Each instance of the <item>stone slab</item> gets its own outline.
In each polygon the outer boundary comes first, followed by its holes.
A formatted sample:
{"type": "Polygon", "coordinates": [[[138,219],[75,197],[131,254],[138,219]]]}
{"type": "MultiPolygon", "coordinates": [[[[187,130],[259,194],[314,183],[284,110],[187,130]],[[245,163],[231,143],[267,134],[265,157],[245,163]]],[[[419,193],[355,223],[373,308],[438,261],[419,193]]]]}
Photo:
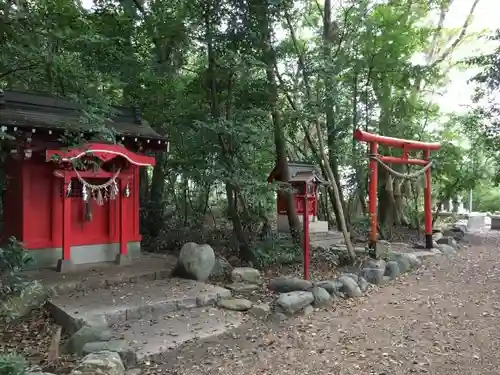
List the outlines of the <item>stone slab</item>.
{"type": "Polygon", "coordinates": [[[412,255],[418,258],[425,258],[433,256],[442,255],[440,251],[436,249],[432,249],[431,251],[417,251],[409,253],[408,254],[412,255]]]}
{"type": "Polygon", "coordinates": [[[105,263],[90,265],[74,265],[72,272],[62,274],[57,272],[53,269],[43,269],[24,272],[23,275],[32,280],[38,280],[58,294],[63,294],[71,292],[98,289],[129,282],[136,282],[142,280],[154,280],[168,278],[177,260],[175,257],[158,254],[143,254],[140,258],[134,259],[130,265],[126,266],[118,266],[114,263],[105,263]]]}
{"type": "Polygon", "coordinates": [[[140,361],[146,360],[161,361],[164,353],[175,349],[187,342],[193,340],[200,340],[220,335],[230,331],[238,327],[242,324],[242,317],[241,313],[213,308],[198,308],[190,310],[181,311],[160,316],[155,319],[143,319],[130,323],[119,323],[113,327],[119,336],[124,338],[135,351],[137,360],[140,361]]]}
{"type": "Polygon", "coordinates": [[[486,216],[486,214],[482,213],[470,213],[469,216],[467,223],[467,228],[471,231],[476,231],[480,230],[484,228],[486,224],[485,220],[486,216]]]}
{"type": "Polygon", "coordinates": [[[187,309],[214,304],[218,299],[231,297],[231,292],[224,288],[190,280],[174,279],[164,279],[138,283],[127,284],[120,286],[114,286],[90,292],[77,292],[70,295],[53,296],[48,306],[57,320],[58,316],[63,317],[61,323],[64,327],[71,320],[82,319],[88,321],[96,320],[104,316],[109,325],[122,321],[132,321],[144,318],[156,316],[182,309],[187,309]]]}

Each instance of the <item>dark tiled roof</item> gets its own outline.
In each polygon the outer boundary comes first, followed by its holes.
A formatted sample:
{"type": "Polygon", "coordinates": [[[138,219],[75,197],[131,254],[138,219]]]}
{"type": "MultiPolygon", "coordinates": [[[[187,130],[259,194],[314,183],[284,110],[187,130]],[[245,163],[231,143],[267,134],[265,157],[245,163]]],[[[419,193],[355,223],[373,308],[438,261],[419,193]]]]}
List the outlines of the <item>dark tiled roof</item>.
{"type": "MultiPolygon", "coordinates": [[[[82,115],[81,107],[67,100],[45,96],[21,92],[11,91],[5,91],[3,97],[0,96],[0,125],[5,126],[11,126],[58,130],[64,130],[88,132],[93,130],[95,126],[91,124],[87,124],[81,121],[82,115]]],[[[113,117],[106,125],[115,130],[120,135],[151,139],[166,139],[151,128],[148,124],[141,120],[134,110],[123,107],[114,107],[115,113],[113,117]]]]}
{"type": "MultiPolygon", "coordinates": [[[[310,175],[311,177],[317,179],[319,183],[323,181],[320,170],[314,165],[306,162],[294,161],[288,161],[288,173],[291,181],[299,174],[301,178],[306,174],[310,175]]],[[[276,166],[271,173],[268,178],[268,182],[271,182],[275,180],[281,180],[281,171],[278,171],[276,166]]]]}

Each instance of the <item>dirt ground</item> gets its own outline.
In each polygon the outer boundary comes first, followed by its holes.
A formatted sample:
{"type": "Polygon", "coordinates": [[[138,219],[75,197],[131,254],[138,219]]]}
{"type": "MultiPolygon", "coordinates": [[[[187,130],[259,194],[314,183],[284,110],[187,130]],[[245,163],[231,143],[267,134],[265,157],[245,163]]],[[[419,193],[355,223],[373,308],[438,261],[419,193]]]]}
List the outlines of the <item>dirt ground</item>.
{"type": "Polygon", "coordinates": [[[369,375],[430,374],[435,375],[468,374],[495,375],[500,374],[500,265],[500,254],[497,235],[488,234],[488,238],[474,238],[472,247],[455,258],[432,258],[416,273],[402,277],[394,284],[371,290],[369,297],[340,302],[327,311],[317,311],[309,317],[300,317],[283,324],[250,321],[241,330],[228,336],[201,343],[193,343],[166,357],[163,363],[144,370],[144,374],[181,374],[186,375],[217,374],[247,375],[260,374],[278,375],[282,374],[369,375]]]}

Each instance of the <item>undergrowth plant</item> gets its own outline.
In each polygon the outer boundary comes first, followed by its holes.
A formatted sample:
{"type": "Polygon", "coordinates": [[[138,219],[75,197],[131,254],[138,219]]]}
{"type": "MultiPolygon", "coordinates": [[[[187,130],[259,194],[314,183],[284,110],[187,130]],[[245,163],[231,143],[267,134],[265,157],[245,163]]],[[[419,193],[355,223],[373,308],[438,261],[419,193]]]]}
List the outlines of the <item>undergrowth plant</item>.
{"type": "Polygon", "coordinates": [[[26,368],[27,364],[25,359],[21,356],[16,354],[8,354],[4,355],[0,355],[0,375],[24,375],[26,372],[26,368]]]}
{"type": "Polygon", "coordinates": [[[23,288],[26,282],[20,274],[33,259],[26,251],[22,243],[14,237],[10,237],[8,244],[0,249],[0,300],[4,300],[11,295],[20,292],[23,288]]]}

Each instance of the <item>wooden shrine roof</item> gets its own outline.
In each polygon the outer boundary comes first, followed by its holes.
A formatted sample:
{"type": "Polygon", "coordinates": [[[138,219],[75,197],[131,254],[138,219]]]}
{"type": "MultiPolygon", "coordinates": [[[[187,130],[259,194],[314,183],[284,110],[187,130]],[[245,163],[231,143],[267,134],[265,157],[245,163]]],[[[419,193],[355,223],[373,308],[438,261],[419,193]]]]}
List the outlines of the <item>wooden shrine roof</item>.
{"type": "MultiPolygon", "coordinates": [[[[91,132],[94,125],[81,122],[82,110],[81,106],[68,100],[35,94],[15,91],[0,91],[0,126],[12,126],[22,128],[77,131],[86,132],[91,132]]],[[[112,107],[115,111],[113,118],[106,124],[120,135],[156,140],[166,140],[139,117],[138,111],[123,107],[112,107]]]]}
{"type": "MultiPolygon", "coordinates": [[[[315,165],[306,162],[294,161],[288,161],[288,172],[290,179],[288,182],[299,181],[304,181],[305,175],[310,176],[306,179],[315,179],[319,182],[323,182],[320,171],[318,169],[315,165]]],[[[276,165],[271,172],[268,178],[268,182],[272,182],[276,180],[282,181],[282,172],[278,170],[276,165]]]]}

